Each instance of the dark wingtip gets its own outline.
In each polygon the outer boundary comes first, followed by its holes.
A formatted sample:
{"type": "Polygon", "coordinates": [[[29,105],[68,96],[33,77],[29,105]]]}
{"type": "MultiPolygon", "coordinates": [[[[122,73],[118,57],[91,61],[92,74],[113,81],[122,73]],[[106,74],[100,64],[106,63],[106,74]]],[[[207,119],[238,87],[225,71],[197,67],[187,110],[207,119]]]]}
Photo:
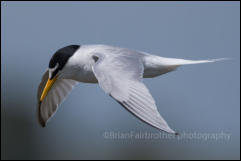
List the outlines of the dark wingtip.
{"type": "Polygon", "coordinates": [[[43,126],[43,128],[46,127],[46,123],[42,118],[40,114],[40,108],[42,101],[39,101],[38,114],[38,121],[42,128],[43,126]]]}
{"type": "Polygon", "coordinates": [[[46,123],[42,122],[40,122],[41,127],[44,128],[46,127],[46,123]]]}
{"type": "Polygon", "coordinates": [[[180,134],[181,133],[175,132],[175,136],[179,136],[180,134]]]}

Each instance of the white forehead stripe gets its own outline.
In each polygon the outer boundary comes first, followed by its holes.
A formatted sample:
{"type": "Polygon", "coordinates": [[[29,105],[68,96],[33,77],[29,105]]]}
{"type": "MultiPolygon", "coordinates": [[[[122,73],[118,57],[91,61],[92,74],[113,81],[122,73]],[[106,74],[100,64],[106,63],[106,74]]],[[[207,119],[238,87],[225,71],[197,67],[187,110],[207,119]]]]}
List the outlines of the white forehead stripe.
{"type": "Polygon", "coordinates": [[[56,63],[55,67],[54,68],[50,68],[48,69],[49,71],[49,78],[51,78],[53,72],[58,68],[59,64],[60,63],[56,63]]]}

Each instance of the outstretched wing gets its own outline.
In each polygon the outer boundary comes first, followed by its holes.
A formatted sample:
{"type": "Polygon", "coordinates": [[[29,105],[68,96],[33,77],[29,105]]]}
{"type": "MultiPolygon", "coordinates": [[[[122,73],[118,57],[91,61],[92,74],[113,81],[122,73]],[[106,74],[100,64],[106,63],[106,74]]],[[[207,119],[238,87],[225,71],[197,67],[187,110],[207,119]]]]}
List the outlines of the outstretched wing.
{"type": "Polygon", "coordinates": [[[77,83],[78,82],[73,80],[67,79],[57,79],[45,98],[42,102],[39,101],[44,88],[49,76],[48,73],[48,71],[46,71],[43,76],[38,88],[37,97],[38,104],[37,105],[37,112],[38,120],[41,125],[41,126],[45,127],[46,124],[49,119],[53,116],[56,111],[58,107],[63,101],[65,97],[69,94],[72,89],[77,83]]]}
{"type": "Polygon", "coordinates": [[[164,119],[161,116],[158,111],[154,100],[146,87],[142,82],[143,70],[143,65],[141,59],[136,56],[128,55],[117,55],[113,56],[109,55],[95,54],[94,58],[96,62],[93,67],[93,71],[98,81],[101,88],[118,102],[130,112],[134,115],[141,120],[158,129],[171,133],[175,133],[168,125],[164,119]]]}

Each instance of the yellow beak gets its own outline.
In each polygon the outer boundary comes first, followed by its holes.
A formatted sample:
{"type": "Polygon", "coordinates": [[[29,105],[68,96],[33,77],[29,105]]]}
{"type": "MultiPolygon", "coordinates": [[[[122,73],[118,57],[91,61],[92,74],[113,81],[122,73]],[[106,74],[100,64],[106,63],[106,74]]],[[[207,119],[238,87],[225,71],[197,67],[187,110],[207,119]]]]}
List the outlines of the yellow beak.
{"type": "Polygon", "coordinates": [[[49,78],[46,84],[44,89],[40,98],[40,101],[42,101],[46,96],[53,85],[57,79],[57,76],[54,77],[54,78],[50,80],[49,78]]]}

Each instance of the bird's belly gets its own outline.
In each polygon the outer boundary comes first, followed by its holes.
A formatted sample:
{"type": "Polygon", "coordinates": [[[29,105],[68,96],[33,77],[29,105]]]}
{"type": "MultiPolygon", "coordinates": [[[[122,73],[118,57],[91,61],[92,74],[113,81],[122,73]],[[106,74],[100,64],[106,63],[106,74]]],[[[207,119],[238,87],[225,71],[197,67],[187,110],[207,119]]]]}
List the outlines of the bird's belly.
{"type": "Polygon", "coordinates": [[[163,74],[165,74],[176,69],[178,66],[160,66],[156,67],[145,67],[143,75],[144,78],[150,78],[162,75],[163,74]]]}
{"type": "Polygon", "coordinates": [[[87,83],[98,83],[98,81],[95,76],[93,72],[84,72],[82,73],[83,72],[75,74],[73,78],[71,78],[77,81],[87,83]]]}

